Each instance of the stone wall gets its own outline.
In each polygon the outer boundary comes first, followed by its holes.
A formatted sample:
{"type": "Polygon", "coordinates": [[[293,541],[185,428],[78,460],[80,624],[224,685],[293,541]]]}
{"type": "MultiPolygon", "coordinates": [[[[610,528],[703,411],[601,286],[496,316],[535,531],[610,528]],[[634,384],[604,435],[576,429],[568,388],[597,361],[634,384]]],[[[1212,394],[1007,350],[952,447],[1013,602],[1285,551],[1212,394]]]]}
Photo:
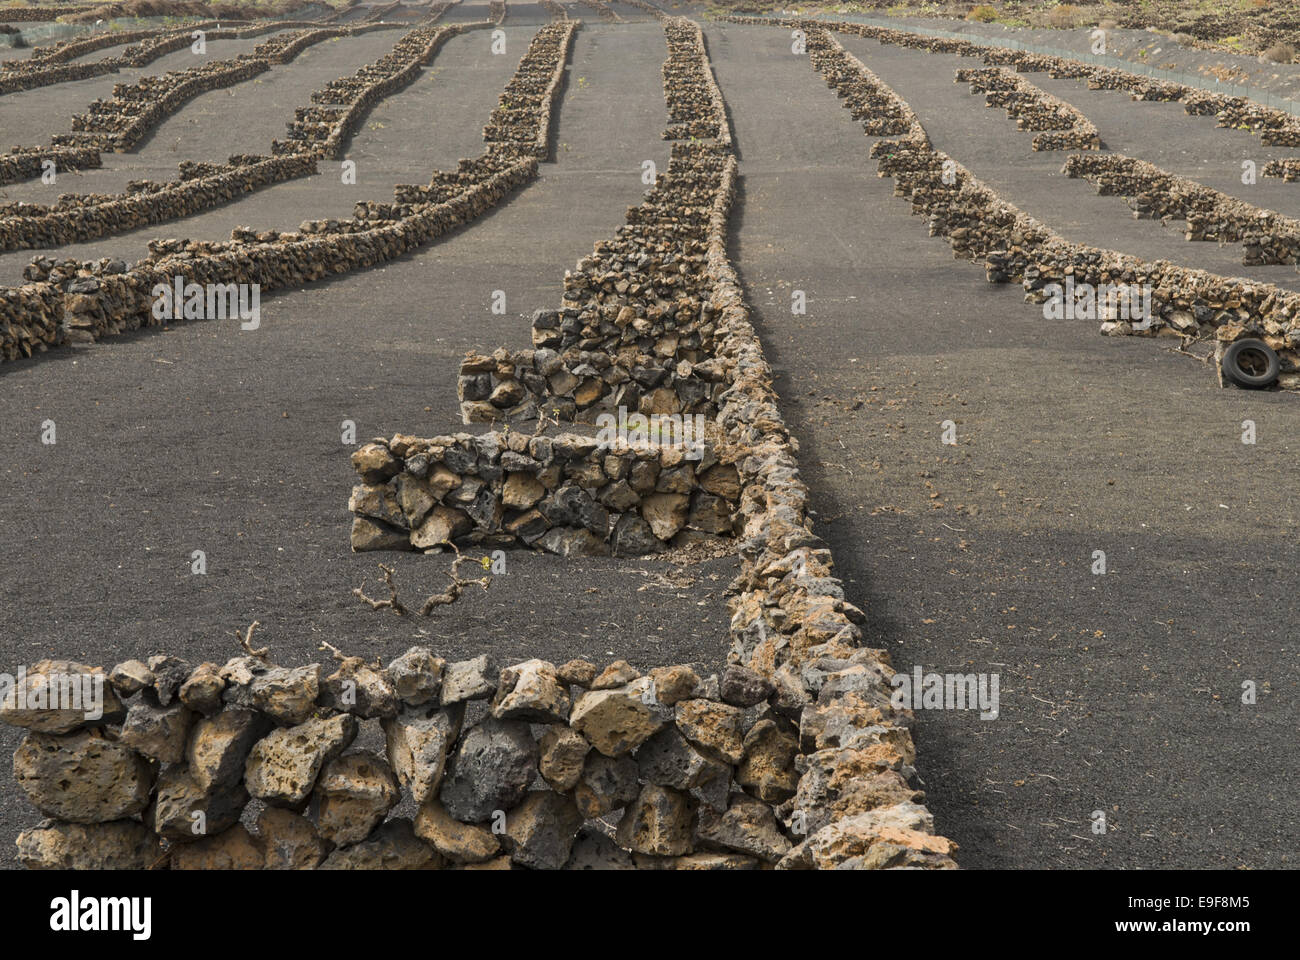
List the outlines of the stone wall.
{"type": "Polygon", "coordinates": [[[1187,221],[1186,238],[1191,241],[1242,242],[1245,246],[1245,265],[1300,263],[1300,221],[1249,203],[1188,179],[1167,172],[1149,162],[1114,154],[1070,157],[1062,170],[1068,177],[1085,179],[1097,186],[1099,194],[1125,196],[1136,218],[1187,221]]]}
{"type": "Polygon", "coordinates": [[[100,167],[103,163],[98,149],[83,147],[15,147],[10,153],[0,156],[0,184],[6,184],[41,176],[44,171],[43,163],[47,160],[54,160],[56,172],[64,173],[100,167]]]}
{"type": "Polygon", "coordinates": [[[297,26],[319,26],[315,22],[287,21],[265,21],[253,25],[229,29],[211,30],[217,21],[200,21],[181,28],[165,28],[141,32],[145,35],[140,42],[126,47],[120,55],[82,63],[51,63],[47,58],[26,58],[0,63],[0,94],[29,89],[72,80],[78,80],[117,72],[124,67],[142,67],[167,54],[184,48],[194,43],[190,33],[195,29],[207,30],[207,39],[246,38],[297,26]]]}
{"type": "MultiPolygon", "coordinates": [[[[732,665],[718,676],[695,664],[661,667],[642,674],[621,660],[601,669],[586,660],[556,665],[536,659],[496,669],[484,658],[448,663],[426,647],[414,647],[385,666],[335,652],[334,662],[287,668],[256,654],[192,666],[168,655],[118,664],[109,672],[69,662],[43,661],[28,667],[22,689],[0,708],[0,720],[28,730],[14,755],[14,776],[28,802],[47,818],[18,836],[19,859],[31,869],[744,869],[806,866],[808,860],[773,813],[796,792],[795,758],[801,731],[773,704],[773,686],[752,672],[732,665]],[[34,708],[38,688],[51,675],[83,677],[104,689],[103,717],[87,722],[82,712],[34,708]],[[349,748],[369,729],[383,736],[382,752],[349,748]],[[409,818],[389,815],[403,800],[415,811],[409,818]]],[[[905,799],[880,818],[878,861],[925,811],[905,799]]]]}
{"type": "Polygon", "coordinates": [[[536,547],[561,556],[641,556],[689,541],[695,534],[730,535],[739,491],[735,465],[722,463],[702,434],[691,444],[658,442],[658,438],[637,444],[569,433],[553,436],[490,432],[428,438],[398,436],[364,445],[351,457],[360,482],[353,488],[348,508],[354,515],[351,539],[353,550],[419,550],[437,552],[455,542],[536,547]]]}
{"type": "Polygon", "coordinates": [[[1097,129],[1077,108],[1032,84],[1019,75],[997,67],[957,70],[956,81],[971,83],[973,93],[986,93],[986,106],[1004,106],[1008,116],[1016,119],[1018,129],[1030,131],[1042,131],[1031,141],[1034,151],[1070,149],[1100,150],[1102,145],[1097,129]]]}
{"type": "MultiPolygon", "coordinates": [[[[356,218],[305,222],[297,232],[255,231],[237,227],[229,241],[158,240],[150,243],[150,255],[128,270],[123,262],[104,259],[95,263],[36,258],[23,274],[31,283],[0,299],[0,356],[8,360],[67,343],[90,343],[108,335],[164,322],[153,317],[151,292],[158,283],[170,286],[176,277],[199,284],[259,284],[263,293],[386,262],[480,216],[537,174],[536,144],[546,136],[542,124],[549,121],[549,104],[535,103],[533,111],[513,117],[513,139],[491,144],[482,162],[469,164],[475,175],[458,177],[455,190],[394,205],[358,204],[356,218]],[[53,287],[59,295],[51,296],[44,286],[53,287]]],[[[543,45],[554,58],[566,56],[579,20],[542,27],[543,45]]],[[[443,36],[485,26],[484,22],[436,27],[432,38],[415,29],[398,46],[410,41],[420,57],[443,36]]],[[[540,65],[532,60],[521,72],[542,68],[549,78],[556,73],[555,61],[540,65]]],[[[554,97],[560,87],[552,83],[548,88],[554,97]]]]}
{"type": "MultiPolygon", "coordinates": [[[[314,99],[340,105],[323,108],[313,124],[300,121],[312,108],[297,110],[287,143],[272,142],[273,157],[236,156],[224,165],[181,163],[182,177],[173,183],[134,182],[129,193],[113,195],[61,195],[56,205],[19,204],[0,211],[0,249],[41,248],[79,242],[212,209],[260,187],[315,173],[317,158],[338,158],[355,129],[378,101],[410,84],[446,40],[475,23],[443,28],[421,28],[405,34],[386,57],[312,95],[314,99]]],[[[99,157],[95,147],[57,148],[61,164],[99,165],[99,157]]],[[[37,150],[0,159],[0,175],[5,159],[21,160],[39,174],[39,163],[56,152],[37,150]]],[[[297,54],[288,48],[308,40],[318,42],[310,33],[298,36],[279,51],[283,57],[297,54]]],[[[373,27],[337,28],[319,32],[332,36],[369,30],[373,27]]]]}
{"type": "MultiPolygon", "coordinates": [[[[771,711],[766,735],[791,756],[779,791],[765,796],[792,846],[780,865],[801,868],[953,867],[953,843],[934,834],[933,820],[916,788],[910,712],[892,708],[889,655],[861,643],[865,614],[846,599],[828,548],[811,529],[808,489],[799,476],[798,445],[781,418],[772,376],[726,249],[729,215],[737,187],[737,165],[721,92],[713,80],[702,38],[695,24],[668,17],[669,58],[664,71],[670,137],[694,138],[711,129],[715,138],[674,143],[672,161],[644,203],[628,211],[627,223],[568,274],[562,309],[533,314],[534,349],[471,356],[461,367],[462,414],[467,421],[550,415],[577,420],[620,407],[645,413],[706,412],[717,435],[718,461],[735,466],[738,489],[729,526],[736,536],[742,571],[732,587],[729,661],[761,677],[771,711]]],[[[867,102],[873,94],[869,83],[842,87],[851,102],[867,102]]],[[[903,104],[893,118],[906,124],[913,115],[903,104]]]]}
{"type": "Polygon", "coordinates": [[[1292,182],[1300,180],[1300,159],[1276,159],[1268,162],[1262,171],[1265,176],[1277,177],[1287,182],[1292,182]]]}
{"type": "Polygon", "coordinates": [[[720,94],[709,69],[699,28],[688,21],[666,20],[669,56],[663,68],[671,131],[689,139],[713,131],[714,143],[674,143],[668,171],[659,177],[643,203],[629,210],[626,225],[566,275],[564,295],[559,310],[537,310],[532,317],[533,350],[499,351],[491,356],[473,355],[463,361],[458,388],[465,423],[534,418],[540,408],[557,419],[592,422],[597,416],[622,409],[647,415],[712,415],[725,384],[711,358],[714,324],[705,293],[704,253],[709,218],[724,168],[730,135],[720,94]]]}
{"type": "MultiPolygon", "coordinates": [[[[1150,326],[1142,329],[1122,319],[1104,318],[1100,330],[1105,334],[1186,337],[1215,340],[1221,345],[1246,337],[1260,338],[1280,355],[1281,369],[1278,387],[1300,390],[1300,295],[1269,284],[1220,276],[1162,261],[1149,262],[1124,254],[1069,242],[995,194],[958,162],[933,147],[919,122],[902,140],[880,140],[870,148],[881,175],[895,178],[895,194],[911,200],[913,214],[926,217],[931,235],[947,238],[956,257],[984,261],[990,282],[1021,282],[1028,300],[1042,303],[1051,284],[1064,284],[1067,276],[1076,284],[1151,286],[1152,314],[1150,326]]],[[[819,24],[804,22],[812,64],[836,64],[830,75],[849,63],[833,33],[819,24]]],[[[854,59],[879,99],[895,101],[881,116],[893,117],[906,108],[905,102],[854,59]]]]}
{"type": "MultiPolygon", "coordinates": [[[[732,15],[725,18],[732,22],[760,25],[825,29],[856,35],[925,52],[949,54],[979,58],[989,65],[1014,67],[1017,72],[1045,72],[1057,79],[1084,79],[1091,89],[1127,91],[1136,100],[1182,101],[1188,114],[1214,114],[1222,128],[1249,129],[1260,134],[1265,145],[1300,146],[1300,121],[1291,113],[1257,104],[1245,98],[1231,97],[1161,80],[1113,67],[1105,67],[1067,58],[1002,47],[992,47],[953,38],[939,38],[897,29],[849,22],[827,21],[805,21],[797,19],[732,15]]],[[[1266,175],[1281,175],[1282,168],[1265,168],[1266,175]]]]}

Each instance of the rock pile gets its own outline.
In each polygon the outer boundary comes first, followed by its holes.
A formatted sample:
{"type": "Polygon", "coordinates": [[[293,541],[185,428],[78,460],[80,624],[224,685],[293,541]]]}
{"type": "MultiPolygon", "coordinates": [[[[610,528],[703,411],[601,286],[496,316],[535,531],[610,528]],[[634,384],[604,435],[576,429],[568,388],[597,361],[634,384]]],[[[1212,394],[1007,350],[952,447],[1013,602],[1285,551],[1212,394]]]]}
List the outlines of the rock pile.
{"type": "Polygon", "coordinates": [[[1043,131],[1033,138],[1032,146],[1035,151],[1070,149],[1100,150],[1102,146],[1097,127],[1072,105],[1030,83],[1022,77],[999,67],[957,70],[956,81],[970,83],[974,93],[985,93],[987,106],[1005,108],[1008,116],[1015,119],[1020,130],[1043,131]]]}
{"type": "Polygon", "coordinates": [[[736,466],[720,461],[703,436],[697,446],[657,439],[637,445],[572,434],[530,436],[515,431],[428,438],[401,436],[376,440],[359,448],[351,457],[360,481],[352,490],[348,508],[354,515],[351,539],[353,550],[411,549],[437,552],[454,542],[533,546],[561,556],[642,555],[677,546],[700,534],[731,535],[739,491],[736,466]]]}
{"type": "Polygon", "coordinates": [[[1092,156],[1072,156],[1062,170],[1068,177],[1085,179],[1096,185],[1099,194],[1125,196],[1136,218],[1186,221],[1186,240],[1193,241],[1241,242],[1245,245],[1245,265],[1298,263],[1300,255],[1300,221],[1259,207],[1196,182],[1167,172],[1148,162],[1115,154],[1092,156]]]}
{"type": "Polygon", "coordinates": [[[1276,159],[1268,162],[1262,171],[1265,176],[1276,177],[1288,182],[1300,181],[1300,159],[1286,158],[1288,159],[1276,159]]]}

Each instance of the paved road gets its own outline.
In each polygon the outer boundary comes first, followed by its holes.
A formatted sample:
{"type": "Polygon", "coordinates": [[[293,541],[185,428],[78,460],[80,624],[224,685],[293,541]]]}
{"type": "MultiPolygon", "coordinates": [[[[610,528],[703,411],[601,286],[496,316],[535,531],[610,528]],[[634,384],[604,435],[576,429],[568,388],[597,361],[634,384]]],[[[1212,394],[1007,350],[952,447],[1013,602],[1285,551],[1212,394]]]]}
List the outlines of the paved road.
{"type": "MultiPolygon", "coordinates": [[[[1208,370],[1149,341],[1102,339],[1090,323],[1048,325],[1015,288],[988,285],[979,266],[957,261],[876,175],[867,137],[781,32],[708,23],[708,43],[742,149],[743,213],[731,246],[757,312],[766,352],[779,371],[784,413],[802,442],[802,464],[841,574],[870,617],[868,632],[904,670],[1000,674],[1002,716],[991,722],[960,711],[923,711],[918,720],[919,765],[939,829],[959,842],[967,867],[1294,867],[1300,817],[1294,786],[1297,691],[1297,511],[1289,482],[1300,448],[1294,397],[1218,390],[1208,370]],[[1239,423],[1249,417],[1258,423],[1259,444],[1242,446],[1239,423]],[[807,291],[808,315],[791,316],[791,290],[807,291]],[[958,446],[940,443],[941,422],[956,421],[958,446]],[[1096,549],[1107,552],[1108,576],[1089,572],[1096,549]],[[1245,679],[1259,686],[1257,705],[1239,703],[1245,679]],[[1093,835],[1090,817],[1105,809],[1109,832],[1093,835]]],[[[1036,189],[1032,155],[983,153],[984,140],[942,132],[1009,122],[953,88],[947,65],[903,75],[889,54],[863,59],[888,81],[954,104],[951,124],[933,108],[926,120],[963,164],[1036,189]]]]}

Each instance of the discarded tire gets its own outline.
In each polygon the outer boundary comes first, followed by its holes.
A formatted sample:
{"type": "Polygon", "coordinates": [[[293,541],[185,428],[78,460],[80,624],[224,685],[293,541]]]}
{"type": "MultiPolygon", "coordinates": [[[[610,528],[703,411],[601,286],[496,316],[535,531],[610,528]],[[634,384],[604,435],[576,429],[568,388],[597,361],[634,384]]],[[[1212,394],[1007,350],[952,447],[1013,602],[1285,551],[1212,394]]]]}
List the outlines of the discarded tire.
{"type": "Polygon", "coordinates": [[[1239,386],[1252,389],[1259,389],[1269,386],[1278,378],[1280,371],[1280,360],[1275,351],[1260,339],[1248,338],[1235,341],[1226,350],[1222,359],[1222,369],[1225,377],[1239,386]]]}

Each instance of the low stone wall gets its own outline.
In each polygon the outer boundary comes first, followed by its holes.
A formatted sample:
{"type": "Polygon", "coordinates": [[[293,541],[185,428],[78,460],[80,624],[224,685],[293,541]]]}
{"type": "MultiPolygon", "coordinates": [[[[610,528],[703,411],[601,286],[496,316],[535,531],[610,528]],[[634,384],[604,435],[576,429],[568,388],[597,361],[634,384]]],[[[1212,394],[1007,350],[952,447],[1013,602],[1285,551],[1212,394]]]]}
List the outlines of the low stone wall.
{"type": "MultiPolygon", "coordinates": [[[[299,25],[319,26],[313,22],[266,21],[250,26],[214,30],[217,21],[199,21],[181,28],[164,28],[141,32],[140,42],[127,46],[120,55],[83,63],[61,63],[62,55],[51,64],[51,59],[34,57],[7,61],[0,65],[0,94],[30,89],[67,81],[85,79],[119,71],[122,67],[142,67],[167,54],[184,48],[194,43],[191,34],[194,29],[204,29],[208,39],[249,38],[299,25]]],[[[89,40],[66,41],[69,46],[89,40]]],[[[56,43],[55,52],[63,49],[56,43]]]]}
{"type": "Polygon", "coordinates": [[[709,129],[716,135],[713,143],[674,143],[669,168],[639,206],[629,209],[627,223],[614,238],[602,242],[565,277],[565,293],[559,310],[537,310],[532,316],[532,350],[503,352],[501,361],[474,354],[463,361],[458,385],[462,417],[466,423],[534,418],[540,408],[556,419],[589,422],[622,409],[646,415],[711,415],[725,383],[710,359],[714,327],[704,271],[704,249],[709,217],[725,164],[723,149],[731,142],[723,103],[711,72],[698,26],[688,21],[670,20],[665,21],[669,52],[663,73],[672,131],[690,139],[709,129]]]}
{"type": "Polygon", "coordinates": [[[597,15],[600,20],[607,22],[621,22],[622,18],[603,0],[577,0],[578,4],[592,9],[597,15]]]}
{"type": "MultiPolygon", "coordinates": [[[[773,812],[796,795],[795,757],[802,731],[776,706],[773,685],[739,666],[712,675],[696,664],[661,667],[642,674],[622,660],[602,668],[578,659],[559,666],[534,659],[495,670],[486,657],[449,663],[427,648],[415,647],[385,666],[336,653],[334,662],[287,669],[254,654],[194,667],[168,655],[118,664],[109,671],[55,660],[29,666],[21,692],[27,698],[52,676],[81,678],[103,690],[103,717],[87,722],[79,712],[27,707],[15,694],[0,712],[0,720],[28,729],[13,759],[15,778],[27,800],[47,819],[18,836],[18,859],[30,869],[631,869],[707,870],[806,867],[810,855],[773,812]],[[365,724],[376,724],[385,737],[383,754],[349,749],[365,724]],[[389,815],[405,797],[417,804],[412,820],[389,815]]],[[[903,799],[877,818],[878,839],[865,866],[891,866],[925,809],[903,799]]]]}
{"type": "Polygon", "coordinates": [[[60,5],[55,7],[6,7],[0,10],[0,21],[12,23],[25,22],[52,22],[62,16],[83,13],[95,8],[91,5],[72,5],[64,6],[60,5]]]}
{"type": "Polygon", "coordinates": [[[1095,125],[1072,105],[1028,82],[1022,77],[998,67],[957,70],[956,81],[970,83],[973,91],[986,93],[986,106],[1004,106],[1008,116],[1016,119],[1018,129],[1030,131],[1042,131],[1031,141],[1034,151],[1072,149],[1101,150],[1102,143],[1095,125]]]}
{"type": "Polygon", "coordinates": [[[721,462],[701,433],[694,444],[649,442],[631,446],[625,441],[572,434],[552,436],[491,432],[420,439],[401,435],[362,446],[351,459],[361,481],[352,491],[348,509],[354,514],[351,542],[354,550],[416,549],[436,552],[457,542],[532,546],[563,556],[638,556],[663,550],[693,534],[730,535],[738,491],[736,466],[721,462]]]}
{"type": "Polygon", "coordinates": [[[103,164],[98,149],[79,147],[37,147],[25,148],[19,147],[0,157],[0,184],[7,184],[41,176],[44,171],[44,161],[54,160],[56,172],[68,172],[99,167],[103,164]]]}
{"type": "Polygon", "coordinates": [[[1294,182],[1300,179],[1300,159],[1280,159],[1269,161],[1261,171],[1265,176],[1276,177],[1288,182],[1294,182]]]}
{"type": "MultiPolygon", "coordinates": [[[[713,126],[716,140],[674,144],[672,161],[645,202],[629,211],[626,225],[568,274],[562,309],[533,314],[534,350],[470,357],[461,367],[462,414],[468,421],[546,412],[575,419],[617,407],[651,412],[706,410],[719,436],[717,456],[736,468],[740,494],[729,526],[736,532],[742,569],[732,588],[729,660],[757,673],[771,690],[774,730],[798,737],[785,799],[774,798],[778,818],[795,844],[781,865],[804,868],[954,867],[952,842],[936,835],[915,778],[910,712],[892,708],[888,654],[862,645],[863,612],[847,600],[826,545],[813,533],[807,511],[809,492],[799,476],[796,442],[782,420],[769,368],[726,250],[727,223],[736,188],[737,165],[726,115],[698,35],[680,20],[666,20],[670,56],[664,71],[672,137],[713,126]],[[676,311],[664,291],[675,267],[680,274],[676,311]],[[695,70],[673,60],[695,59],[695,70]]],[[[870,82],[840,87],[849,100],[873,96],[870,82]]],[[[914,116],[905,106],[892,116],[905,123],[914,116]]]]}
{"type": "MultiPolygon", "coordinates": [[[[539,103],[532,114],[516,118],[516,142],[489,145],[488,162],[475,168],[479,175],[462,183],[456,192],[441,199],[404,204],[397,216],[370,217],[376,205],[358,204],[357,217],[347,220],[309,221],[297,232],[253,231],[237,227],[230,241],[159,240],[150,243],[150,255],[128,270],[119,260],[94,263],[37,258],[24,273],[32,283],[19,289],[21,295],[0,298],[0,356],[7,360],[30,355],[58,344],[94,342],[104,336],[165,322],[152,316],[152,290],[159,283],[170,287],[177,276],[186,283],[259,285],[263,293],[382,263],[418,247],[478,217],[536,175],[538,161],[533,150],[516,144],[535,144],[543,117],[550,113],[539,103]],[[51,297],[39,286],[49,285],[61,295],[51,297]]],[[[569,33],[581,26],[578,20],[541,28],[569,33]]],[[[484,24],[453,24],[436,30],[454,32],[477,28],[484,24]]],[[[550,46],[554,57],[568,52],[569,40],[550,46]]]]}
{"type": "Polygon", "coordinates": [[[934,37],[892,28],[848,22],[732,15],[726,18],[729,22],[807,29],[824,29],[861,36],[926,52],[949,54],[979,58],[989,65],[1014,67],[1017,72],[1045,72],[1057,79],[1084,79],[1091,89],[1122,90],[1139,100],[1182,101],[1189,114],[1215,114],[1221,127],[1250,129],[1260,134],[1265,145],[1300,146],[1300,122],[1293,114],[1258,104],[1244,98],[1229,97],[1115,68],[1095,65],[1072,59],[1001,47],[991,47],[958,39],[934,37]]]}
{"type": "MultiPolygon", "coordinates": [[[[1119,318],[1099,318],[1103,334],[1193,337],[1224,343],[1247,337],[1259,337],[1280,355],[1282,374],[1277,384],[1284,389],[1300,389],[1300,295],[1274,286],[1180,267],[1166,261],[1147,262],[1131,256],[1067,241],[1001,198],[956,161],[934,148],[919,125],[902,140],[880,140],[871,147],[871,155],[879,161],[879,175],[896,178],[895,194],[910,199],[913,213],[927,218],[931,235],[946,237],[956,257],[984,261],[990,282],[1021,282],[1030,301],[1045,301],[1049,284],[1065,284],[1067,276],[1077,285],[1130,285],[1151,288],[1151,318],[1146,328],[1119,318]]],[[[843,50],[833,34],[818,24],[806,24],[811,62],[845,61],[825,50],[843,50]]],[[[882,98],[896,100],[886,115],[895,115],[906,103],[866,70],[867,78],[882,98]]]]}
{"type": "Polygon", "coordinates": [[[483,130],[483,139],[488,145],[503,144],[526,151],[544,161],[550,154],[550,132],[551,110],[556,94],[564,80],[565,68],[580,21],[566,20],[542,28],[534,38],[483,130]]]}
{"type": "Polygon", "coordinates": [[[268,185],[317,173],[316,158],[304,153],[271,158],[235,158],[216,173],[170,183],[152,185],[156,188],[123,195],[63,196],[52,208],[33,204],[16,204],[13,209],[0,207],[0,249],[57,247],[180,218],[215,208],[268,185]]]}
{"type": "Polygon", "coordinates": [[[1276,264],[1293,264],[1300,261],[1300,221],[1249,203],[1188,179],[1171,174],[1148,162],[1114,154],[1093,156],[1075,156],[1068,159],[1062,171],[1069,177],[1085,179],[1097,186],[1099,194],[1125,196],[1136,218],[1187,221],[1186,239],[1193,241],[1241,242],[1245,245],[1245,265],[1276,264]]]}
{"type": "MultiPolygon", "coordinates": [[[[348,104],[344,109],[310,108],[297,110],[290,126],[290,141],[272,143],[273,157],[234,157],[225,165],[181,163],[182,177],[173,183],[135,182],[128,193],[113,195],[62,195],[55,206],[24,204],[0,210],[0,249],[45,248],[86,241],[118,232],[167,221],[211,209],[262,187],[316,173],[316,159],[340,158],[350,137],[377,102],[410,84],[450,36],[487,24],[468,23],[440,28],[421,28],[404,35],[380,63],[367,65],[351,77],[332,82],[320,96],[348,104]],[[313,122],[302,120],[311,114],[313,122]]],[[[4,159],[19,160],[39,174],[39,161],[55,152],[35,150],[30,154],[14,154],[0,160],[0,178],[4,177],[4,159]]],[[[304,41],[320,42],[309,33],[286,39],[278,55],[287,58],[302,50],[304,41]]],[[[96,148],[59,148],[61,155],[100,163],[96,148]]],[[[357,33],[374,27],[319,31],[329,36],[357,33]]]]}

